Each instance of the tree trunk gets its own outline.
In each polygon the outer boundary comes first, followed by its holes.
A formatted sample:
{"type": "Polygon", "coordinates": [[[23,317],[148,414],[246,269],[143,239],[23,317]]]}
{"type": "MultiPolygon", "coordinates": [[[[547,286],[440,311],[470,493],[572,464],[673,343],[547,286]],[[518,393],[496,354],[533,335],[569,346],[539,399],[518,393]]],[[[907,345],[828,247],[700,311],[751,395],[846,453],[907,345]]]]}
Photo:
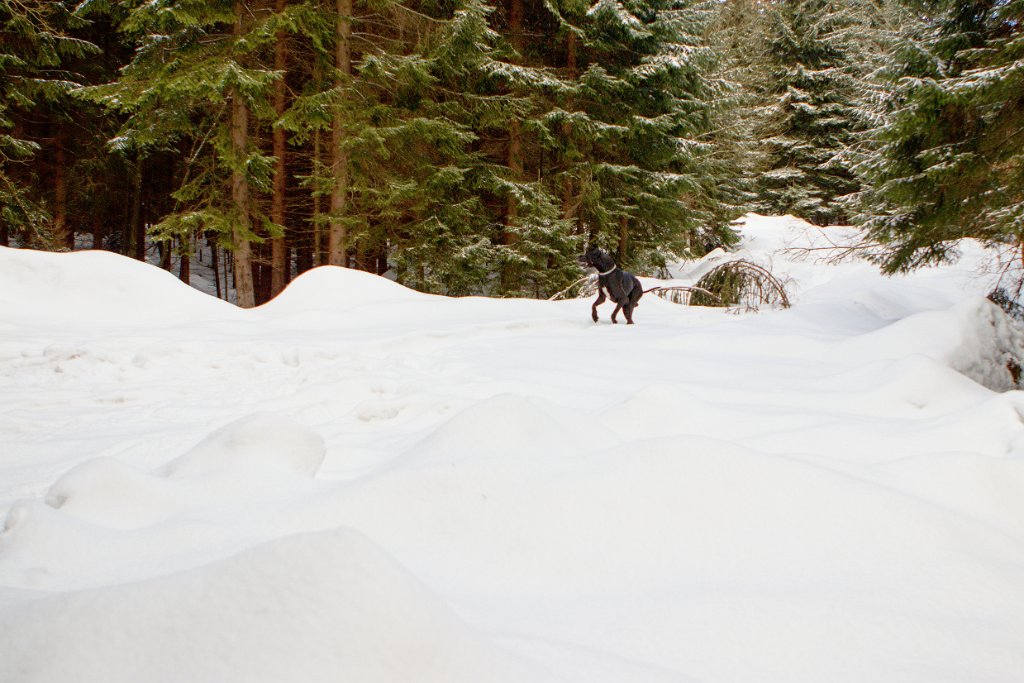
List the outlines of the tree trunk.
{"type": "MultiPolygon", "coordinates": [[[[330,197],[330,219],[328,253],[328,263],[332,265],[347,266],[346,248],[347,236],[344,220],[349,184],[348,153],[341,148],[344,140],[343,126],[344,122],[342,108],[336,104],[334,110],[332,125],[331,169],[333,181],[333,185],[330,197]]],[[[351,26],[352,0],[336,0],[337,16],[335,65],[339,75],[336,86],[340,94],[345,87],[351,74],[351,26]]]]}
{"type": "Polygon", "coordinates": [[[172,260],[173,250],[171,241],[159,241],[160,261],[160,267],[166,271],[170,272],[172,268],[172,260]]]}
{"type": "MultiPolygon", "coordinates": [[[[513,182],[521,180],[523,173],[521,126],[519,120],[513,119],[509,124],[509,138],[507,162],[513,182]]],[[[518,215],[518,205],[514,195],[509,195],[507,205],[507,223],[511,224],[518,215]]]]}
{"type": "Polygon", "coordinates": [[[629,237],[628,226],[628,219],[625,215],[620,218],[620,230],[617,254],[617,261],[620,265],[625,261],[628,251],[628,241],[629,237]]]}
{"type": "Polygon", "coordinates": [[[140,239],[142,216],[142,161],[137,153],[132,173],[132,200],[130,216],[125,231],[123,246],[125,254],[139,260],[144,260],[140,253],[144,256],[144,244],[138,244],[140,239]]]}
{"type": "MultiPolygon", "coordinates": [[[[514,118],[509,123],[509,140],[507,154],[507,163],[514,181],[521,180],[523,173],[522,141],[521,122],[514,118]]],[[[509,23],[510,41],[517,54],[516,61],[520,63],[525,44],[523,30],[524,9],[522,0],[510,0],[509,23]]],[[[511,224],[517,216],[518,209],[515,197],[510,194],[507,205],[507,224],[511,224]]],[[[506,232],[505,242],[509,244],[512,240],[512,233],[506,232]]]]}
{"type": "Polygon", "coordinates": [[[105,231],[104,226],[104,218],[101,212],[95,209],[91,217],[92,237],[92,249],[102,249],[105,231]]]}
{"type": "Polygon", "coordinates": [[[272,298],[272,266],[271,262],[272,244],[253,244],[253,267],[255,298],[257,306],[265,303],[272,298]]]}
{"type": "MultiPolygon", "coordinates": [[[[322,223],[321,194],[314,190],[312,199],[313,205],[312,246],[311,253],[313,267],[324,265],[322,245],[322,223]]],[[[314,133],[313,170],[318,173],[321,166],[321,133],[319,129],[314,133]]]]}
{"type": "Polygon", "coordinates": [[[189,238],[184,238],[179,240],[180,243],[181,253],[179,268],[179,279],[186,284],[190,284],[190,258],[191,246],[189,238]]]}
{"type": "MultiPolygon", "coordinates": [[[[232,175],[232,198],[236,214],[236,221],[233,231],[233,254],[237,304],[245,309],[255,306],[255,294],[252,270],[251,244],[249,238],[251,231],[251,208],[250,189],[247,177],[240,166],[247,153],[248,135],[248,109],[242,94],[233,86],[229,92],[232,113],[231,117],[230,138],[232,155],[235,165],[232,175]]],[[[235,22],[234,34],[237,38],[243,34],[244,4],[239,0],[234,3],[235,22]]]]}
{"type": "MultiPolygon", "coordinates": [[[[563,158],[562,203],[562,217],[567,220],[575,217],[574,189],[570,169],[570,163],[567,158],[563,158]]],[[[577,36],[571,29],[568,34],[567,55],[567,70],[569,79],[575,80],[577,76],[577,36]]],[[[572,124],[567,120],[562,127],[562,133],[565,140],[566,150],[568,150],[572,134],[572,124]]],[[[564,156],[568,156],[566,151],[564,156]]]]}
{"type": "Polygon", "coordinates": [[[58,122],[54,142],[55,155],[54,170],[54,236],[57,246],[73,250],[74,246],[74,231],[69,227],[67,212],[68,203],[67,190],[66,167],[67,162],[66,155],[65,127],[58,122]]]}
{"type": "Polygon", "coordinates": [[[211,261],[215,284],[215,291],[218,299],[223,298],[220,272],[218,248],[214,238],[208,238],[208,243],[211,250],[211,261]]]}
{"type": "MultiPolygon", "coordinates": [[[[283,227],[285,222],[286,182],[286,142],[284,129],[276,125],[273,129],[273,152],[275,159],[275,171],[273,181],[273,194],[271,212],[271,218],[274,223],[283,227]]],[[[276,33],[274,61],[275,70],[283,75],[274,84],[274,109],[278,120],[286,111],[286,86],[284,74],[287,58],[287,33],[282,30],[276,33]]],[[[283,235],[272,240],[272,252],[271,256],[272,270],[270,296],[274,297],[283,290],[289,278],[286,239],[283,235]]],[[[276,0],[276,11],[280,16],[286,9],[286,0],[276,0]]]]}

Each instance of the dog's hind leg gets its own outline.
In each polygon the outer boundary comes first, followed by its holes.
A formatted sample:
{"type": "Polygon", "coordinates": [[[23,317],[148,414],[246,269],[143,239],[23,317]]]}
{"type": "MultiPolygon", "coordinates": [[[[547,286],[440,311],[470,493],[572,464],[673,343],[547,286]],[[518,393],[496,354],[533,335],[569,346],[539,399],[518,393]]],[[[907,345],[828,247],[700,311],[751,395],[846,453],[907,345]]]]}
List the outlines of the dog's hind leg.
{"type": "Polygon", "coordinates": [[[602,304],[606,299],[605,291],[601,288],[599,288],[599,294],[598,298],[594,303],[592,307],[592,318],[595,323],[598,322],[598,318],[597,307],[602,304]]]}
{"type": "Polygon", "coordinates": [[[642,296],[642,290],[638,287],[636,287],[627,304],[623,307],[623,311],[627,320],[627,324],[634,324],[632,317],[633,310],[638,306],[639,297],[642,296]]]}

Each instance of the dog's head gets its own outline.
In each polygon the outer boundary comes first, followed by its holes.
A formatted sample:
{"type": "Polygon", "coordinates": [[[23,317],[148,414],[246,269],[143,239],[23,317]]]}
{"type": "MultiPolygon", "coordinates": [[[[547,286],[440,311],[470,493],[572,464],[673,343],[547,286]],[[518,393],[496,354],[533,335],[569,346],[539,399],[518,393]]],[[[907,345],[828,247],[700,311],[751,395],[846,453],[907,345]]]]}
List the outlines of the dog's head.
{"type": "Polygon", "coordinates": [[[591,267],[603,271],[614,265],[614,262],[606,252],[599,248],[595,247],[591,247],[586,253],[579,257],[579,262],[582,267],[586,268],[591,267]]]}

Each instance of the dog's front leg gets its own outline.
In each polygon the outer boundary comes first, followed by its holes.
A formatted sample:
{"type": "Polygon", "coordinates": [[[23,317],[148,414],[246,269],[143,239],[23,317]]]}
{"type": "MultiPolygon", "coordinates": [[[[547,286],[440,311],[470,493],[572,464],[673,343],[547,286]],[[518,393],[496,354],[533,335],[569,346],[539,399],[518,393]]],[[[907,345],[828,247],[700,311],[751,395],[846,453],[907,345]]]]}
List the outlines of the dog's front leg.
{"type": "Polygon", "coordinates": [[[603,288],[599,287],[599,294],[598,298],[595,302],[592,307],[592,318],[595,323],[598,322],[598,318],[597,307],[603,303],[607,299],[603,288]]]}
{"type": "Polygon", "coordinates": [[[611,320],[613,324],[617,324],[616,316],[622,308],[622,304],[617,303],[616,307],[611,316],[611,320]]]}

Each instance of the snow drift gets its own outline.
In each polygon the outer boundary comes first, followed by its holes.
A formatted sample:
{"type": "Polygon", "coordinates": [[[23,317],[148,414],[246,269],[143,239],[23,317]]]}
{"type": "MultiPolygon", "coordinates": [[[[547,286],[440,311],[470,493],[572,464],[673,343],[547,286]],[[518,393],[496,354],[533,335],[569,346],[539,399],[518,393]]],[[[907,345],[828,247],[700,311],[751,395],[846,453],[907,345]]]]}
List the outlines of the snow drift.
{"type": "Polygon", "coordinates": [[[356,532],[343,529],[291,536],[261,545],[203,568],[158,579],[66,594],[31,602],[0,613],[0,636],[4,656],[0,660],[0,681],[103,681],[111,683],[198,681],[337,681],[339,677],[358,681],[543,680],[538,671],[489,644],[461,622],[450,609],[370,541],[356,532]]]}
{"type": "Polygon", "coordinates": [[[249,312],[209,301],[154,269],[90,254],[40,255],[0,249],[0,274],[18,271],[18,302],[0,310],[0,515],[0,681],[208,681],[574,681],[590,683],[692,681],[1019,682],[1024,651],[1024,403],[1012,371],[1022,352],[1020,330],[983,296],[991,289],[982,248],[965,242],[961,263],[888,279],[860,260],[829,262],[815,249],[854,238],[850,228],[821,230],[791,218],[747,217],[740,250],[676,268],[676,281],[690,284],[723,259],[740,256],[769,266],[790,288],[793,309],[736,315],[644,297],[632,327],[590,323],[590,301],[547,302],[425,296],[371,275],[327,267],[306,273],[272,303],[249,312]],[[78,308],[49,300],[76,287],[85,297],[78,308]],[[158,293],[167,310],[139,310],[150,291],[158,293]]]}
{"type": "Polygon", "coordinates": [[[4,323],[23,319],[35,325],[103,324],[174,323],[186,320],[227,319],[239,317],[242,312],[233,306],[192,289],[171,274],[159,268],[106,251],[89,251],[69,253],[55,253],[0,247],[0,306],[4,323]]]}

